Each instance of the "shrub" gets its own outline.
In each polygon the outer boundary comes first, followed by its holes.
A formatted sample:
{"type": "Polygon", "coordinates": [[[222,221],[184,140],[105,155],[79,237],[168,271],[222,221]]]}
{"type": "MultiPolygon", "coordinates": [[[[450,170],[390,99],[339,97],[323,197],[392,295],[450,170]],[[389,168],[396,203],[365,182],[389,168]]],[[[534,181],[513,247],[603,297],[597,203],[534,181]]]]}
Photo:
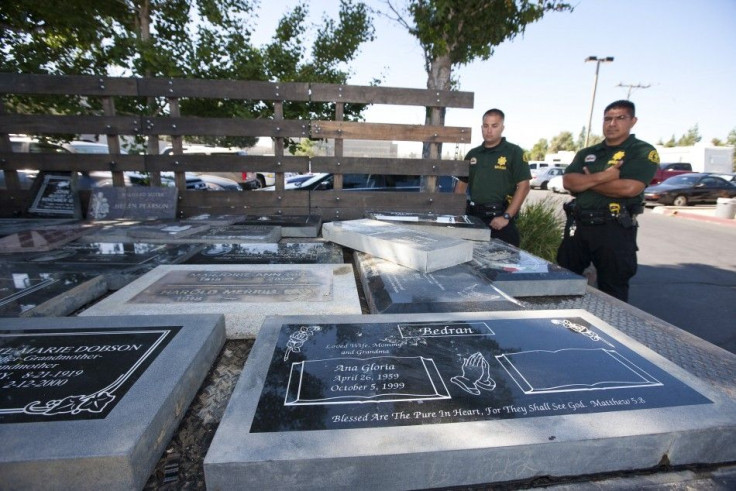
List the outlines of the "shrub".
{"type": "Polygon", "coordinates": [[[549,195],[544,198],[533,202],[526,201],[517,218],[517,225],[521,237],[520,248],[532,254],[551,262],[556,263],[556,255],[563,235],[565,220],[561,202],[549,195]]]}

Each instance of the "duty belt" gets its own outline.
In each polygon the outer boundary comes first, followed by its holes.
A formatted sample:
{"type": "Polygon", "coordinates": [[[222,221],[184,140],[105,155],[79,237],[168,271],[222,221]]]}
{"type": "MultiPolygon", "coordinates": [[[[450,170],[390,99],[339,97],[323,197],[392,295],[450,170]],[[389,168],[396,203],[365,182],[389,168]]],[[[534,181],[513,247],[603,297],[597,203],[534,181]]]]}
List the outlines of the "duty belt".
{"type": "Polygon", "coordinates": [[[635,205],[623,206],[617,203],[611,203],[608,210],[602,209],[582,209],[577,206],[573,208],[573,217],[578,224],[588,226],[597,225],[601,225],[611,221],[616,221],[625,228],[629,228],[636,225],[636,215],[642,212],[643,210],[641,205],[635,205]]]}
{"type": "Polygon", "coordinates": [[[481,218],[494,218],[497,216],[503,215],[506,209],[506,203],[497,203],[477,204],[471,201],[467,206],[467,214],[481,218]]]}

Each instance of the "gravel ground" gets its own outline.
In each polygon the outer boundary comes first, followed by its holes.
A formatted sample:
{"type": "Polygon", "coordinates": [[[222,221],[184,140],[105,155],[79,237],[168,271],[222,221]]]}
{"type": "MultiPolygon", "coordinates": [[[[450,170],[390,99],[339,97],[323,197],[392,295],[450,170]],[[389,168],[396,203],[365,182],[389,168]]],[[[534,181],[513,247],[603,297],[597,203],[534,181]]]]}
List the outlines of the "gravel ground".
{"type": "Polygon", "coordinates": [[[204,476],[203,461],[249,353],[253,345],[253,340],[228,340],[222,350],[181,422],[180,425],[144,488],[146,490],[206,490],[204,476]]]}

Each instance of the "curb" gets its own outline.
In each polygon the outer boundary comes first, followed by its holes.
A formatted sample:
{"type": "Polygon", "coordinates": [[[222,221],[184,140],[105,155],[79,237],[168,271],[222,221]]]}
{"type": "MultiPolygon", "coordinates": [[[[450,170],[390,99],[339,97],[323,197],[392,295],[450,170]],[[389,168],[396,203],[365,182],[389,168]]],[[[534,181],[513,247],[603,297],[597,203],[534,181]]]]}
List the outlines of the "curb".
{"type": "Polygon", "coordinates": [[[657,213],[667,216],[671,216],[688,219],[698,220],[713,223],[724,225],[736,226],[736,219],[724,218],[678,210],[666,209],[657,213]]]}

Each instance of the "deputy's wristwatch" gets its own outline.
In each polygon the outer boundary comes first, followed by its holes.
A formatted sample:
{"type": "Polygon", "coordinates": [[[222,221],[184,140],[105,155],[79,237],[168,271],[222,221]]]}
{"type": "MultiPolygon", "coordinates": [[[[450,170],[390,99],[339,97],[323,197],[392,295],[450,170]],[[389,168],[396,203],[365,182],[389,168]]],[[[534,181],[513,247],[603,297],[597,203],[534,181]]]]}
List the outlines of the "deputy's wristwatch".
{"type": "Polygon", "coordinates": [[[503,213],[503,218],[504,218],[509,221],[510,221],[512,217],[507,213],[503,213]]]}

